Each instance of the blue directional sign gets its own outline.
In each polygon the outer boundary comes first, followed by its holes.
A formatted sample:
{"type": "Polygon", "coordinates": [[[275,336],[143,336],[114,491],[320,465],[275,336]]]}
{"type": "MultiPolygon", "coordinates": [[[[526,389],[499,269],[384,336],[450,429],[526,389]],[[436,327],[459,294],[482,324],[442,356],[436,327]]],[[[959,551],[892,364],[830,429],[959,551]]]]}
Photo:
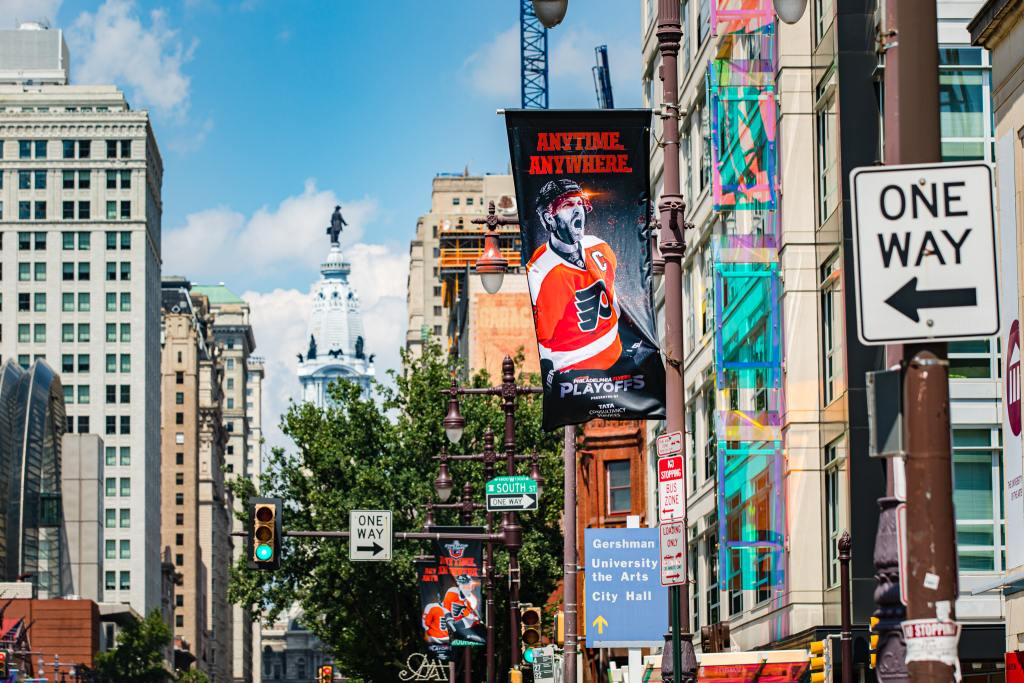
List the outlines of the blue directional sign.
{"type": "Polygon", "coordinates": [[[664,635],[668,628],[668,591],[660,582],[659,530],[655,528],[586,528],[584,534],[586,646],[590,648],[632,647],[661,647],[664,643],[664,635]]]}

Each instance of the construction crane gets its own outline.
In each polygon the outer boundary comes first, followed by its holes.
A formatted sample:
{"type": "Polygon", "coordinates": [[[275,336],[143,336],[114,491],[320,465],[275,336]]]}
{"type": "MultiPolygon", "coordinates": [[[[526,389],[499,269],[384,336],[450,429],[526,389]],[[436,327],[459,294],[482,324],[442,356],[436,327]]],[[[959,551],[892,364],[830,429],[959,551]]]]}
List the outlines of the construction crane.
{"type": "Polygon", "coordinates": [[[531,108],[548,109],[548,50],[547,29],[541,24],[534,11],[532,0],[520,0],[520,37],[521,59],[521,106],[525,109],[531,108]]]}
{"type": "Polygon", "coordinates": [[[607,45],[601,45],[595,48],[595,53],[597,64],[592,69],[598,105],[600,109],[613,109],[614,105],[608,57],[607,45]]]}

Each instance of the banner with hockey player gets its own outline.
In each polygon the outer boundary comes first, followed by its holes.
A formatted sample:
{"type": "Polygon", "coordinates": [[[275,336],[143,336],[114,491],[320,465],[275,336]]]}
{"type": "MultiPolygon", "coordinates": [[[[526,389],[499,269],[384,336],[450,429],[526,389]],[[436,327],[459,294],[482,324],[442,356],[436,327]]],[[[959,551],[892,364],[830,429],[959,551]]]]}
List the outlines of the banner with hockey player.
{"type": "MultiPolygon", "coordinates": [[[[417,567],[420,589],[424,635],[429,652],[442,661],[449,661],[452,647],[473,647],[486,645],[486,627],[484,623],[482,592],[483,542],[475,539],[434,540],[434,557],[432,561],[418,563],[417,567]]],[[[431,527],[430,531],[436,531],[448,534],[482,534],[485,530],[481,527],[431,527]]]]}
{"type": "Polygon", "coordinates": [[[506,110],[505,114],[521,225],[522,263],[525,268],[532,301],[544,392],[544,425],[546,429],[598,419],[664,419],[664,369],[660,355],[651,293],[651,257],[648,224],[651,207],[648,160],[651,113],[646,110],[586,110],[580,111],[506,110]]]}

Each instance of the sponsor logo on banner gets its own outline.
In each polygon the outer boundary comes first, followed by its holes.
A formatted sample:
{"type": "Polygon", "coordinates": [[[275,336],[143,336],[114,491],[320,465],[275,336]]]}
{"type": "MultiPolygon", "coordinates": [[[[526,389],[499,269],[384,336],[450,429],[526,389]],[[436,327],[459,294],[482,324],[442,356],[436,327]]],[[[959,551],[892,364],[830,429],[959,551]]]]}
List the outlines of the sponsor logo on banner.
{"type": "Polygon", "coordinates": [[[521,227],[522,262],[527,274],[539,351],[544,395],[544,428],[549,429],[594,419],[664,419],[664,374],[652,305],[650,241],[648,231],[651,202],[649,194],[648,159],[651,115],[649,111],[564,111],[524,110],[505,112],[521,227]]]}

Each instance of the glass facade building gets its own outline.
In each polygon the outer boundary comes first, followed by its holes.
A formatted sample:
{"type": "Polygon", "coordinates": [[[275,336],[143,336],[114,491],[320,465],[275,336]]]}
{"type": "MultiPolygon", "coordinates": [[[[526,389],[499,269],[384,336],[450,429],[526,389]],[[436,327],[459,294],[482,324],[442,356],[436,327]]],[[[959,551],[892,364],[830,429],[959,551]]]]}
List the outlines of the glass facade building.
{"type": "Polygon", "coordinates": [[[35,584],[39,598],[58,597],[72,593],[70,560],[63,518],[60,485],[61,442],[65,429],[65,411],[62,385],[59,377],[44,360],[36,360],[26,371],[11,359],[0,366],[0,581],[28,580],[35,584]]]}

